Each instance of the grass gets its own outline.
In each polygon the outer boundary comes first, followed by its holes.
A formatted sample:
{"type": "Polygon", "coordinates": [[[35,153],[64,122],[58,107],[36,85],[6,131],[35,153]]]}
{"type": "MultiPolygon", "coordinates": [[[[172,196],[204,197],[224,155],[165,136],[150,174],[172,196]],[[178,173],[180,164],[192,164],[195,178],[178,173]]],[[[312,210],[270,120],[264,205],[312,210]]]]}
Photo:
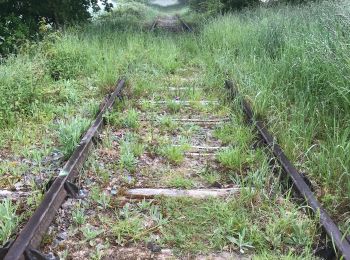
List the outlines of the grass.
{"type": "Polygon", "coordinates": [[[224,124],[215,129],[214,133],[214,137],[219,138],[217,139],[221,140],[224,145],[235,145],[248,146],[251,144],[254,137],[251,130],[250,129],[246,127],[241,123],[240,125],[236,125],[224,124]]]}
{"type": "Polygon", "coordinates": [[[223,166],[231,170],[237,170],[241,171],[244,170],[245,166],[246,166],[253,163],[254,161],[254,156],[253,152],[248,150],[244,147],[229,147],[231,148],[224,149],[218,152],[217,151],[216,157],[219,163],[223,166]]]}
{"type": "Polygon", "coordinates": [[[167,182],[167,184],[171,187],[177,188],[181,189],[181,188],[185,189],[189,189],[194,187],[194,183],[193,182],[190,178],[187,178],[184,176],[175,175],[171,177],[170,178],[167,182]]]}
{"type": "Polygon", "coordinates": [[[135,109],[131,108],[124,113],[120,112],[111,113],[111,114],[107,116],[107,119],[110,124],[117,127],[121,127],[126,128],[135,129],[139,127],[139,114],[135,109]]]}
{"type": "MultiPolygon", "coordinates": [[[[332,198],[329,202],[327,194],[327,208],[334,212],[339,210],[337,200],[348,201],[348,195],[344,196],[343,190],[348,190],[350,178],[348,159],[342,157],[349,152],[346,137],[349,131],[349,101],[348,74],[350,67],[346,61],[349,57],[348,37],[344,33],[349,27],[349,5],[345,3],[323,2],[301,6],[286,6],[282,5],[272,8],[260,8],[218,18],[203,26],[202,39],[207,44],[205,50],[211,50],[212,59],[207,57],[207,75],[226,72],[235,79],[243,93],[250,98],[260,116],[266,118],[271,129],[275,134],[290,158],[299,165],[301,169],[322,186],[332,198]]],[[[208,81],[217,79],[207,76],[208,81]]]]}
{"type": "Polygon", "coordinates": [[[122,169],[125,169],[130,172],[135,172],[138,160],[138,156],[139,158],[144,152],[145,148],[143,144],[139,142],[138,137],[131,133],[127,133],[120,141],[120,155],[119,164],[122,169]]]}
{"type": "Polygon", "coordinates": [[[173,114],[178,113],[180,112],[182,104],[181,106],[181,103],[174,101],[168,101],[167,104],[167,108],[169,112],[173,114]]]}
{"type": "Polygon", "coordinates": [[[171,132],[175,132],[178,126],[171,116],[164,116],[160,118],[159,118],[157,122],[157,123],[159,126],[160,130],[164,132],[167,131],[171,132]]]}
{"type": "Polygon", "coordinates": [[[159,153],[164,157],[171,163],[175,165],[178,165],[182,163],[184,159],[184,154],[187,149],[186,145],[181,145],[177,146],[171,144],[161,147],[159,153]]]}
{"type": "Polygon", "coordinates": [[[74,118],[68,122],[59,124],[59,139],[61,146],[61,150],[65,157],[66,158],[68,158],[72,153],[76,147],[79,142],[80,142],[81,136],[87,129],[89,127],[90,121],[86,119],[82,118],[74,118]]]}
{"type": "Polygon", "coordinates": [[[221,179],[221,177],[220,173],[217,172],[206,168],[200,175],[200,176],[204,181],[210,185],[217,183],[219,183],[221,179]]]}
{"type": "Polygon", "coordinates": [[[78,225],[79,226],[83,225],[86,221],[86,214],[85,216],[84,208],[82,208],[80,204],[74,208],[72,212],[72,217],[74,224],[78,225]]]}
{"type": "Polygon", "coordinates": [[[3,244],[8,241],[15,230],[16,230],[19,219],[16,215],[16,211],[17,207],[10,200],[6,199],[4,199],[0,204],[0,244],[3,244]]]}
{"type": "Polygon", "coordinates": [[[213,250],[221,250],[225,247],[247,253],[253,250],[257,255],[265,253],[270,248],[274,249],[275,254],[279,253],[296,255],[298,248],[302,249],[302,255],[308,258],[308,252],[310,252],[315,229],[310,227],[315,226],[311,221],[300,216],[297,209],[288,207],[288,212],[281,212],[276,206],[274,211],[270,211],[271,207],[268,204],[277,202],[271,202],[270,198],[262,198],[257,202],[254,198],[254,194],[246,194],[239,198],[225,201],[213,199],[207,200],[203,202],[196,200],[184,198],[182,199],[163,199],[163,209],[167,214],[169,224],[163,227],[163,242],[170,244],[182,251],[196,253],[200,252],[203,253],[213,250]],[[256,218],[256,214],[262,214],[265,219],[256,218]],[[260,208],[256,212],[254,208],[260,208]],[[246,208],[241,206],[246,204],[246,208]]]}

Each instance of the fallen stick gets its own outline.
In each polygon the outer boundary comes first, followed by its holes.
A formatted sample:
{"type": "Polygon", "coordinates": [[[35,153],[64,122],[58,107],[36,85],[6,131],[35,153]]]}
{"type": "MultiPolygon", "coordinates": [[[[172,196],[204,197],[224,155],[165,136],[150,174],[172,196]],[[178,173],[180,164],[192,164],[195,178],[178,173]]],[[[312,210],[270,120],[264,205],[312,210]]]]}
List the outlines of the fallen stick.
{"type": "Polygon", "coordinates": [[[167,189],[153,189],[149,188],[139,189],[132,189],[128,190],[123,194],[126,198],[139,199],[151,199],[157,196],[174,197],[189,197],[199,199],[203,199],[211,197],[217,198],[220,197],[226,197],[231,195],[235,195],[239,193],[241,189],[237,187],[236,188],[220,189],[205,189],[189,190],[167,189]]]}

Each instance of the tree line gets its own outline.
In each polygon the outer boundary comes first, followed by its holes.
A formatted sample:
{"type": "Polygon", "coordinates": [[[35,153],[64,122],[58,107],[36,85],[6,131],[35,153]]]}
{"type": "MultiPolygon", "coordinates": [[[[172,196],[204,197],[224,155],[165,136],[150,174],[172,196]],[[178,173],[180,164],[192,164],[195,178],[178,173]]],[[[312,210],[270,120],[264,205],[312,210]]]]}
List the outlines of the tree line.
{"type": "MultiPolygon", "coordinates": [[[[22,42],[28,39],[37,37],[40,26],[46,25],[54,27],[63,26],[69,24],[82,22],[88,20],[91,16],[89,9],[90,7],[94,11],[98,11],[100,8],[97,0],[22,0],[0,0],[0,55],[6,55],[15,51],[22,42]]],[[[107,11],[113,7],[107,0],[103,0],[102,3],[107,11]]]]}

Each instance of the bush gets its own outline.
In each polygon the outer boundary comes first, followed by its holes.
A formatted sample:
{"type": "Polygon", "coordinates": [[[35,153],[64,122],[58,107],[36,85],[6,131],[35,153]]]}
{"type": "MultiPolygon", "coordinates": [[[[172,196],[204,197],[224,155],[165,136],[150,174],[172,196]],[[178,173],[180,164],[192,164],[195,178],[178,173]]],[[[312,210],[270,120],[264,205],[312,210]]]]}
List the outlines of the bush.
{"type": "Polygon", "coordinates": [[[29,28],[20,18],[12,14],[4,17],[0,17],[0,56],[6,56],[16,51],[22,43],[26,41],[30,35],[29,28]]]}
{"type": "Polygon", "coordinates": [[[189,4],[191,8],[192,9],[198,12],[212,14],[217,13],[221,11],[225,11],[226,12],[232,10],[238,10],[247,7],[259,4],[261,0],[219,0],[221,1],[215,0],[189,0],[189,4]]]}

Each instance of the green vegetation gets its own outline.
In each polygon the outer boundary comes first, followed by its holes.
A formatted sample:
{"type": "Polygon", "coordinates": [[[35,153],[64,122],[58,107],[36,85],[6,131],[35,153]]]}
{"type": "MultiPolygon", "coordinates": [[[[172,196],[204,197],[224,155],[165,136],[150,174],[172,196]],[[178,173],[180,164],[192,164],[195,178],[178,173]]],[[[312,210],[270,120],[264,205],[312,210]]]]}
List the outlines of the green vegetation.
{"type": "Polygon", "coordinates": [[[215,199],[204,201],[182,198],[184,199],[165,199],[162,201],[163,209],[167,214],[169,224],[163,227],[164,242],[173,245],[181,251],[196,253],[200,252],[203,253],[212,250],[221,250],[225,247],[239,251],[242,253],[248,253],[253,250],[257,255],[266,253],[268,248],[272,248],[275,254],[294,254],[293,252],[302,252],[301,256],[308,258],[313,241],[313,237],[315,233],[314,225],[310,220],[299,215],[297,208],[289,208],[288,213],[280,209],[281,205],[267,197],[260,197],[257,201],[254,193],[247,193],[237,198],[225,201],[215,199]],[[263,215],[265,219],[259,219],[263,215]],[[254,208],[259,209],[255,212],[254,208]]]}
{"type": "Polygon", "coordinates": [[[174,114],[180,112],[181,108],[181,104],[178,102],[172,100],[168,102],[167,103],[167,108],[169,112],[174,114]]]}
{"type": "Polygon", "coordinates": [[[188,189],[193,188],[194,185],[192,180],[183,176],[175,175],[176,176],[172,176],[168,181],[168,185],[171,187],[178,188],[188,189]]]}
{"type": "Polygon", "coordinates": [[[245,166],[252,163],[254,159],[254,155],[253,151],[249,151],[247,150],[243,147],[229,147],[231,148],[224,149],[218,152],[216,156],[217,156],[217,159],[221,165],[232,170],[238,170],[242,171],[243,170],[245,166]]]}
{"type": "Polygon", "coordinates": [[[82,208],[81,204],[79,204],[73,209],[72,213],[72,217],[74,224],[75,224],[79,226],[83,225],[86,221],[86,216],[84,210],[84,208],[82,208]]]}
{"type": "Polygon", "coordinates": [[[184,154],[187,149],[188,151],[188,149],[187,145],[182,145],[176,146],[172,144],[171,144],[164,146],[160,147],[160,149],[159,153],[163,156],[170,162],[173,164],[178,165],[182,163],[184,159],[184,154]]]}
{"type": "Polygon", "coordinates": [[[7,242],[17,227],[18,222],[18,218],[16,215],[16,211],[17,207],[10,200],[6,199],[0,203],[0,243],[7,242]]]}
{"type": "Polygon", "coordinates": [[[245,123],[241,122],[240,121],[240,125],[236,125],[224,124],[215,129],[214,136],[220,140],[221,140],[223,144],[239,145],[244,146],[250,145],[253,139],[253,136],[250,129],[249,129],[243,125],[245,123]]]}
{"type": "Polygon", "coordinates": [[[89,127],[90,123],[90,121],[86,119],[82,118],[74,118],[67,123],[63,123],[59,125],[59,139],[61,146],[61,150],[62,152],[65,156],[67,158],[71,155],[74,150],[76,146],[80,141],[82,134],[89,127]]]}
{"type": "Polygon", "coordinates": [[[134,129],[138,127],[139,125],[139,116],[138,112],[134,109],[131,109],[124,112],[120,112],[112,113],[106,117],[109,119],[107,119],[110,124],[115,126],[117,127],[121,127],[134,129]]]}
{"type": "MultiPolygon", "coordinates": [[[[31,39],[32,40],[39,36],[43,36],[47,31],[51,30],[55,26],[59,26],[87,21],[92,16],[89,12],[90,7],[95,11],[101,10],[97,3],[97,0],[68,0],[61,2],[50,0],[38,4],[37,0],[0,0],[0,59],[2,55],[7,55],[19,49],[23,43],[31,39]]],[[[102,1],[105,10],[110,11],[113,5],[106,0],[102,1]]]]}
{"type": "Polygon", "coordinates": [[[120,142],[120,156],[119,163],[121,168],[124,169],[128,170],[130,172],[134,172],[136,169],[138,159],[137,158],[141,156],[144,152],[145,148],[143,144],[139,142],[138,138],[134,134],[128,133],[123,138],[120,142]]]}
{"type": "Polygon", "coordinates": [[[212,57],[207,61],[208,76],[220,72],[225,72],[235,79],[243,93],[252,99],[255,111],[262,117],[267,118],[272,132],[276,135],[290,158],[299,164],[301,169],[307,173],[311,179],[316,180],[328,194],[332,194],[332,203],[327,203],[329,208],[336,211],[337,200],[348,201],[348,196],[344,196],[344,191],[349,191],[350,181],[348,154],[350,148],[347,141],[349,130],[349,99],[348,76],[350,68],[346,33],[349,27],[348,19],[350,8],[344,3],[323,2],[302,6],[279,6],[272,8],[261,8],[245,11],[237,15],[229,15],[218,18],[205,26],[202,36],[212,57]]]}

